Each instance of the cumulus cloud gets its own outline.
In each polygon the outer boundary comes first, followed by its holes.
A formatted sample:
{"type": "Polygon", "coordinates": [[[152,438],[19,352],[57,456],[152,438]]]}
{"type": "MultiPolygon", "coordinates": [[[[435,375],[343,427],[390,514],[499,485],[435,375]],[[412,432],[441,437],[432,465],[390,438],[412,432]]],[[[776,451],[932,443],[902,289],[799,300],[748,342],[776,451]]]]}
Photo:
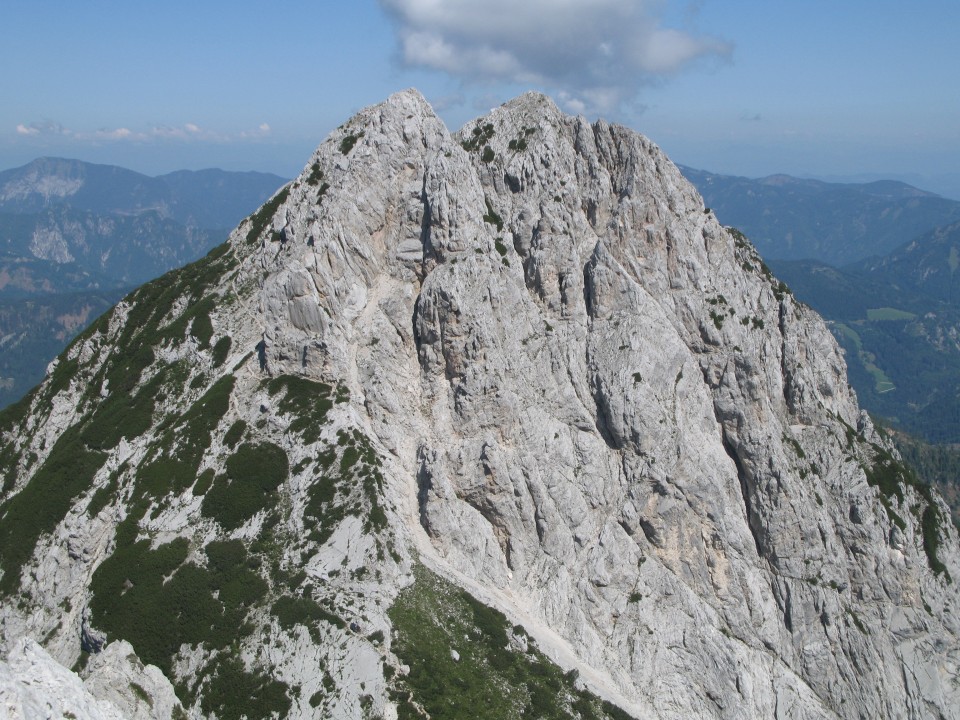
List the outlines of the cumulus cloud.
{"type": "Polygon", "coordinates": [[[397,23],[401,57],[404,64],[441,70],[468,82],[505,82],[548,87],[558,93],[568,108],[577,112],[608,112],[635,98],[642,86],[675,74],[701,58],[728,58],[732,46],[716,38],[662,26],[663,0],[466,0],[379,0],[397,23]]]}

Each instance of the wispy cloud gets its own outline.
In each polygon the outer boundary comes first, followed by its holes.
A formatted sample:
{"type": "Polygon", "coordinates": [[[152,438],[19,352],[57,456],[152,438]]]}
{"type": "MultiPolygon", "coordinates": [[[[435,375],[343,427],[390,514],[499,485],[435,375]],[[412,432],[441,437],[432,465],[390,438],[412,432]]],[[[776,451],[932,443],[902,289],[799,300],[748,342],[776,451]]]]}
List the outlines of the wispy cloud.
{"type": "Polygon", "coordinates": [[[255,139],[269,137],[272,133],[272,129],[269,124],[264,122],[259,125],[255,130],[244,131],[238,134],[238,137],[242,139],[250,138],[255,139]]]}
{"type": "Polygon", "coordinates": [[[86,139],[90,137],[101,140],[130,140],[141,139],[139,133],[135,133],[126,127],[111,129],[99,129],[88,136],[83,134],[75,136],[81,139],[86,139]]]}
{"type": "Polygon", "coordinates": [[[431,98],[431,104],[437,112],[443,112],[447,109],[463,105],[466,99],[462,93],[452,93],[436,98],[431,98]]]}
{"type": "Polygon", "coordinates": [[[554,90],[570,110],[582,112],[608,112],[636,98],[642,86],[678,74],[700,59],[722,59],[730,57],[732,45],[717,38],[666,27],[662,24],[663,1],[657,0],[449,0],[379,0],[396,21],[402,63],[439,70],[471,83],[503,82],[540,85],[554,90]]]}
{"type": "Polygon", "coordinates": [[[179,126],[158,125],[142,130],[136,130],[126,127],[106,127],[91,131],[74,131],[50,121],[17,124],[15,130],[17,135],[26,138],[38,138],[57,136],[70,138],[77,142],[137,142],[141,143],[170,141],[183,142],[197,141],[219,143],[227,143],[268,137],[272,132],[268,123],[261,123],[257,128],[230,133],[224,133],[204,128],[194,123],[189,122],[179,126]]]}
{"type": "Polygon", "coordinates": [[[16,126],[16,131],[17,135],[34,137],[48,135],[59,135],[57,136],[71,135],[71,132],[58,123],[50,121],[44,121],[42,122],[32,122],[28,124],[21,123],[16,126]]]}

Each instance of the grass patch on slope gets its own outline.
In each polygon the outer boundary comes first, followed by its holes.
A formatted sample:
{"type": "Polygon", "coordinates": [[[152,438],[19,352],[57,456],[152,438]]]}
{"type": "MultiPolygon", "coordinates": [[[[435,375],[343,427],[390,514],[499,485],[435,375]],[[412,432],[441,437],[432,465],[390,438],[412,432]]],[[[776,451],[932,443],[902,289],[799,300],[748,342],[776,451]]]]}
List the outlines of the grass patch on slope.
{"type": "Polygon", "coordinates": [[[391,696],[397,704],[399,720],[424,717],[472,720],[512,718],[528,718],[584,720],[627,720],[631,717],[620,709],[575,686],[576,672],[565,673],[538,650],[520,627],[512,627],[501,613],[481,603],[463,591],[418,565],[415,570],[415,583],[401,592],[389,613],[394,629],[392,649],[410,671],[404,678],[393,674],[391,696]],[[527,643],[527,651],[523,651],[519,637],[527,643]],[[455,661],[451,651],[460,657],[455,661]]]}
{"type": "Polygon", "coordinates": [[[267,592],[266,583],[247,566],[247,552],[239,540],[211,543],[206,547],[207,567],[186,561],[190,543],[183,537],[169,543],[151,549],[149,539],[120,547],[96,569],[91,585],[93,596],[91,607],[94,625],[107,632],[109,638],[122,638],[128,640],[145,663],[155,664],[171,678],[171,661],[183,645],[204,645],[210,649],[225,648],[250,629],[243,623],[248,609],[261,600],[267,592]]]}
{"type": "Polygon", "coordinates": [[[212,434],[227,411],[235,380],[234,376],[226,375],[213,384],[206,393],[181,415],[170,420],[138,471],[137,486],[140,495],[161,498],[172,493],[180,493],[193,485],[197,478],[199,466],[205,453],[211,444],[212,434]]]}
{"type": "Polygon", "coordinates": [[[867,318],[871,321],[892,321],[913,320],[918,316],[914,313],[889,307],[883,307],[881,308],[871,308],[867,309],[867,318]]]}
{"type": "Polygon", "coordinates": [[[267,391],[272,398],[279,396],[276,408],[278,413],[292,416],[289,431],[299,434],[305,443],[312,443],[318,440],[325,424],[327,415],[335,402],[344,402],[348,397],[345,389],[339,387],[336,391],[330,385],[300,377],[289,375],[280,375],[266,382],[267,391]]]}
{"type": "Polygon", "coordinates": [[[351,432],[340,430],[337,437],[337,445],[324,450],[317,455],[315,462],[317,474],[307,492],[307,501],[304,511],[304,522],[312,541],[322,544],[328,540],[342,521],[349,516],[364,517],[364,532],[379,532],[387,527],[387,518],[382,503],[383,478],[381,463],[368,438],[356,429],[351,432]]]}
{"type": "Polygon", "coordinates": [[[0,507],[0,566],[3,570],[3,576],[0,580],[0,594],[11,595],[19,588],[21,571],[25,563],[30,559],[41,536],[52,531],[62,521],[75,499],[90,488],[94,477],[107,457],[101,452],[88,450],[82,441],[79,428],[75,426],[62,433],[45,461],[28,484],[0,507]]]}

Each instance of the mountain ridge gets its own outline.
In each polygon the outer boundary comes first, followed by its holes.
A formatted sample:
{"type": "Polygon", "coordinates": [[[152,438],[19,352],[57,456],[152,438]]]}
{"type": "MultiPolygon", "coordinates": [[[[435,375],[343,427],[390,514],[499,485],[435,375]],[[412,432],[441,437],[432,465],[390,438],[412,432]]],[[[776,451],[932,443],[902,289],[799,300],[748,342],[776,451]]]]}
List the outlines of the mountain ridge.
{"type": "Polygon", "coordinates": [[[890,252],[906,241],[928,231],[960,220],[960,203],[897,181],[877,181],[865,183],[836,183],[778,175],[756,179],[724,175],[683,167],[682,172],[696,187],[724,224],[737,227],[749,236],[764,258],[771,260],[818,260],[838,267],[890,252]]]}
{"type": "Polygon", "coordinates": [[[68,204],[74,209],[101,214],[134,215],[152,211],[183,224],[196,225],[206,228],[231,228],[243,212],[260,202],[265,188],[273,189],[285,183],[286,179],[269,173],[257,172],[228,172],[213,168],[194,171],[186,170],[151,176],[117,166],[56,157],[40,157],[20,167],[0,171],[0,212],[23,214],[41,213],[59,205],[68,204]],[[223,187],[226,179],[230,181],[229,192],[234,198],[212,196],[211,189],[223,187]],[[194,199],[201,192],[211,200],[205,205],[197,206],[194,199]]]}
{"type": "Polygon", "coordinates": [[[406,90],[350,119],[319,146],[303,171],[205,259],[135,292],[70,345],[39,390],[2,417],[5,476],[0,539],[17,553],[3,556],[0,592],[19,592],[24,607],[0,606],[5,647],[22,634],[46,638],[47,651],[69,666],[87,648],[127,639],[141,659],[161,667],[192,714],[240,715],[229,687],[256,687],[249,714],[352,716],[454,712],[483,715],[487,709],[439,678],[510,677],[517,693],[488,693],[517,717],[538,698],[559,698],[558,717],[618,716],[590,691],[640,717],[949,717],[959,689],[936,669],[956,662],[955,577],[960,577],[960,553],[941,500],[917,483],[856,404],[840,353],[824,323],[768,272],[744,236],[725,230],[656,145],[625,128],[564,116],[545,95],[524,94],[451,135],[420,94],[406,90]],[[204,632],[176,614],[179,593],[196,594],[204,632]],[[535,647],[581,675],[551,675],[535,647]],[[250,635],[226,636],[218,618],[242,621],[250,635]],[[423,567],[454,582],[453,588],[423,575],[423,567]],[[138,603],[157,609],[145,624],[138,603]],[[43,496],[42,516],[28,513],[43,496]],[[67,457],[75,471],[62,483],[67,457]]]}

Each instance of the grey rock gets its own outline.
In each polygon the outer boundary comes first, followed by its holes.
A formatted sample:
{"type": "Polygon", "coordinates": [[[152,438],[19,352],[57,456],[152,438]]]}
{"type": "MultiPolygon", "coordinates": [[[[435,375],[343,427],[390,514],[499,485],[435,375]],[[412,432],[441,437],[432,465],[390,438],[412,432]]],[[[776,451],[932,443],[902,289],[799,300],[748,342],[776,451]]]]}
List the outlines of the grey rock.
{"type": "Polygon", "coordinates": [[[108,641],[105,633],[91,626],[90,621],[90,610],[87,606],[83,611],[81,617],[80,640],[80,646],[82,650],[88,653],[95,654],[100,653],[108,641]]]}
{"type": "Polygon", "coordinates": [[[103,651],[92,657],[83,672],[85,688],[95,697],[109,702],[120,710],[125,718],[132,720],[166,720],[174,715],[175,710],[183,710],[170,682],[156,666],[142,664],[130,644],[124,641],[107,644],[103,651]]]}
{"type": "Polygon", "coordinates": [[[108,701],[96,697],[85,687],[78,676],[59,664],[45,652],[41,646],[28,637],[22,637],[14,643],[4,661],[0,661],[0,707],[3,711],[3,716],[12,720],[35,720],[72,717],[78,720],[121,720],[125,717],[117,707],[108,701]]]}

